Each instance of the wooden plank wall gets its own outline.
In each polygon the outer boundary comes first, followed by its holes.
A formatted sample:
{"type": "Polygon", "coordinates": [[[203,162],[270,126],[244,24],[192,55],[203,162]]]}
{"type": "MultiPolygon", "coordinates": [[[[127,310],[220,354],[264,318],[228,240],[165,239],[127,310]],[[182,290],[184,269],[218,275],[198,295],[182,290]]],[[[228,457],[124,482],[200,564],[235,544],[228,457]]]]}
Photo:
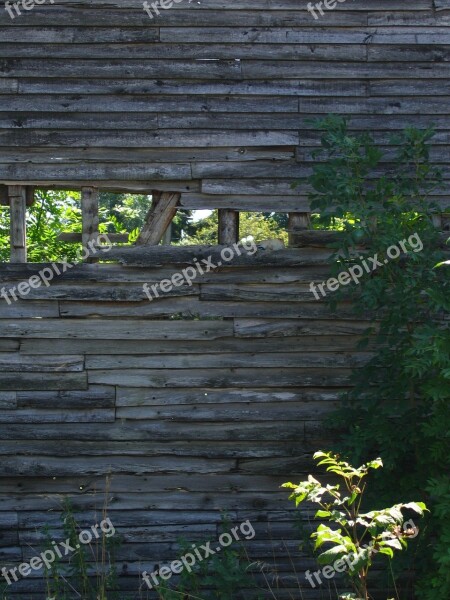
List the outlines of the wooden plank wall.
{"type": "MultiPolygon", "coordinates": [[[[180,557],[179,536],[195,541],[216,540],[221,513],[226,510],[235,524],[250,518],[258,535],[244,545],[253,561],[264,561],[276,568],[287,590],[276,592],[281,600],[293,586],[291,558],[300,576],[315,563],[298,550],[299,534],[294,525],[298,514],[279,485],[288,479],[300,479],[310,470],[313,451],[333,444],[321,420],[337,404],[339,391],[346,389],[351,368],[366,362],[369,354],[355,349],[367,321],[355,321],[348,307],[340,306],[335,315],[308,291],[310,280],[322,281],[328,271],[325,258],[329,251],[306,248],[273,253],[298,257],[298,266],[224,267],[218,272],[206,274],[190,287],[178,288],[177,293],[151,302],[143,299],[142,284],[156,283],[179,269],[174,266],[159,267],[83,264],[55,279],[50,287],[37,290],[9,306],[2,298],[0,307],[0,565],[13,565],[33,556],[42,538],[42,524],[49,523],[57,541],[63,537],[58,524],[63,496],[70,497],[84,524],[94,524],[101,508],[106,475],[113,475],[109,494],[110,518],[125,540],[118,556],[121,587],[131,593],[139,589],[138,572],[180,557]]],[[[40,270],[43,265],[8,265],[0,267],[0,286],[8,289],[40,270]]],[[[9,591],[20,600],[42,600],[43,582],[35,575],[15,584],[9,591]]],[[[307,531],[310,527],[311,511],[302,511],[300,518],[307,531]]],[[[303,598],[321,598],[306,583],[303,598]]]]}
{"type": "MultiPolygon", "coordinates": [[[[438,128],[432,158],[442,165],[449,179],[449,109],[450,3],[446,0],[346,0],[317,20],[306,10],[307,0],[183,0],[151,20],[138,0],[57,0],[39,5],[12,20],[4,9],[0,9],[0,181],[11,183],[95,184],[118,189],[164,189],[183,192],[181,204],[188,208],[237,208],[243,210],[271,210],[277,206],[288,212],[308,210],[304,191],[291,190],[291,180],[306,173],[311,152],[319,137],[303,119],[335,112],[352,116],[354,128],[375,130],[378,139],[387,143],[391,133],[408,125],[425,126],[433,122],[438,128]]],[[[442,205],[448,206],[448,191],[440,191],[442,205]]]]}

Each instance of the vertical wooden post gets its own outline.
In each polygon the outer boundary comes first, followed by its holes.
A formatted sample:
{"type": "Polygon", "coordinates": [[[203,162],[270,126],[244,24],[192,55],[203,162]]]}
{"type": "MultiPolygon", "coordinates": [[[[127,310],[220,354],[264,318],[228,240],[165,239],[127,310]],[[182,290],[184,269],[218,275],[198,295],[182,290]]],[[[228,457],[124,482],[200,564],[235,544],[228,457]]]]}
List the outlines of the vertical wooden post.
{"type": "Polygon", "coordinates": [[[442,224],[442,230],[445,232],[449,232],[450,230],[450,213],[442,213],[441,217],[442,221],[441,226],[442,224]]]}
{"type": "Polygon", "coordinates": [[[218,243],[222,245],[232,244],[239,241],[239,212],[234,210],[226,209],[219,209],[218,214],[219,227],[218,230],[218,243]]]}
{"type": "Polygon", "coordinates": [[[27,263],[26,228],[26,203],[27,195],[26,186],[8,186],[8,196],[10,207],[10,243],[11,247],[10,262],[15,263],[27,263]]]}
{"type": "Polygon", "coordinates": [[[440,214],[432,214],[431,219],[432,217],[432,222],[435,228],[441,231],[443,228],[443,222],[442,215],[440,214]]]}
{"type": "Polygon", "coordinates": [[[171,245],[172,237],[172,232],[173,226],[172,228],[172,223],[170,223],[165,232],[162,239],[162,245],[171,245]]]}
{"type": "MultiPolygon", "coordinates": [[[[94,241],[96,244],[99,234],[99,203],[98,190],[93,187],[83,187],[81,191],[82,226],[82,244],[83,248],[89,249],[89,242],[94,241]]],[[[95,259],[89,258],[85,262],[96,262],[95,259]]],[[[92,254],[92,250],[90,250],[90,254],[92,254]]]]}
{"type": "Polygon", "coordinates": [[[289,234],[289,245],[294,247],[299,245],[299,241],[296,233],[310,228],[311,224],[311,220],[310,213],[289,213],[289,222],[288,226],[289,234]]]}

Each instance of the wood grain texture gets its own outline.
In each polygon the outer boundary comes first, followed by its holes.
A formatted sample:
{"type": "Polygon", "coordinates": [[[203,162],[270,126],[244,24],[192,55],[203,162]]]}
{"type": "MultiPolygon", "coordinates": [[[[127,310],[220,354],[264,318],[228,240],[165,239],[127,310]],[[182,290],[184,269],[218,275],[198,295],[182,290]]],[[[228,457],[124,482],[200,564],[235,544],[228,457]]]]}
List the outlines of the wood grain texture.
{"type": "MultiPolygon", "coordinates": [[[[373,343],[363,353],[356,348],[372,317],[357,318],[345,302],[332,313],[325,303],[310,298],[309,283],[327,279],[331,235],[298,229],[300,219],[292,217],[291,241],[297,247],[239,258],[149,303],[141,286],[154,285],[203,259],[220,260],[220,248],[115,248],[108,257],[117,264],[82,264],[67,271],[48,288],[37,289],[13,303],[0,302],[0,558],[3,565],[17,566],[43,544],[42,526],[47,524],[62,538],[60,516],[62,499],[70,497],[82,523],[89,527],[98,520],[107,487],[106,475],[113,475],[108,493],[111,519],[125,539],[118,561],[122,597],[139,598],[139,573],[180,556],[179,538],[215,540],[223,510],[236,524],[250,518],[258,534],[245,545],[252,560],[272,563],[287,586],[276,591],[278,600],[298,597],[298,587],[291,585],[292,559],[301,573],[316,566],[298,550],[293,524],[298,514],[280,486],[286,479],[299,480],[313,469],[311,456],[319,448],[332,448],[336,434],[325,429],[324,418],[350,388],[349,373],[369,359],[373,343]]],[[[7,186],[39,186],[55,189],[90,188],[151,194],[153,190],[178,193],[180,208],[303,214],[310,212],[306,186],[293,190],[291,182],[309,173],[320,138],[309,120],[332,113],[350,116],[352,132],[370,131],[386,152],[386,166],[392,158],[391,135],[410,125],[424,128],[434,122],[436,131],[430,156],[443,170],[446,187],[432,196],[443,209],[449,206],[450,156],[450,14],[447,0],[348,0],[316,21],[299,0],[207,0],[176,3],[153,21],[130,0],[58,0],[32,8],[13,20],[0,9],[0,203],[8,203],[7,186]]],[[[11,290],[46,265],[0,264],[0,286],[11,290]]],[[[47,592],[40,573],[12,585],[11,600],[41,600],[47,592]]],[[[319,600],[321,593],[302,585],[304,600],[319,600]]],[[[300,515],[307,532],[314,514],[307,510],[300,515]]]]}

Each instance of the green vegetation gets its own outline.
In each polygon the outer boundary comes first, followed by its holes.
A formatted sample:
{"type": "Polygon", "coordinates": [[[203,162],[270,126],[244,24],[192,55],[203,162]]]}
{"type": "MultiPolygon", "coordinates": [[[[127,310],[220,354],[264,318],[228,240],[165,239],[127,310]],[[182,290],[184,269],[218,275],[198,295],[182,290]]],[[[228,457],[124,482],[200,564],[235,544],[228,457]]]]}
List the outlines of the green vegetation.
{"type": "Polygon", "coordinates": [[[314,518],[327,520],[340,528],[332,528],[322,523],[311,536],[315,541],[314,550],[321,548],[326,544],[332,546],[321,552],[318,558],[319,565],[334,565],[330,572],[331,576],[344,568],[356,593],[340,596],[346,600],[369,600],[368,575],[375,556],[379,554],[393,558],[395,550],[400,550],[407,547],[407,540],[415,534],[413,528],[406,528],[404,511],[409,511],[421,515],[427,507],[422,503],[397,504],[389,508],[362,513],[361,506],[366,488],[365,479],[371,469],[378,469],[383,466],[381,459],[373,460],[358,468],[354,468],[349,464],[330,452],[326,453],[321,451],[315,453],[314,458],[319,461],[317,465],[327,465],[326,470],[341,479],[341,484],[324,486],[312,476],[299,484],[287,483],[282,486],[293,490],[290,499],[295,500],[296,506],[305,501],[311,502],[321,506],[314,518]]]}
{"type": "MultiPolygon", "coordinates": [[[[115,533],[114,528],[106,515],[106,506],[102,514],[102,523],[108,522],[108,530],[96,528],[96,535],[92,534],[90,542],[85,539],[87,533],[94,531],[89,529],[83,531],[75,517],[73,509],[70,503],[67,499],[63,505],[63,511],[61,515],[61,525],[65,539],[59,542],[48,526],[43,528],[44,539],[42,555],[36,554],[33,559],[43,564],[45,583],[45,598],[49,600],[72,600],[79,597],[85,600],[129,600],[127,596],[120,592],[116,562],[116,551],[120,544],[120,538],[115,533]],[[67,547],[71,550],[66,558],[67,547]],[[59,546],[59,552],[54,549],[59,546]],[[45,554],[47,562],[43,560],[45,554]]],[[[0,591],[0,597],[4,600],[17,596],[8,596],[6,584],[0,591]]]]}
{"type": "MultiPolygon", "coordinates": [[[[370,340],[376,345],[374,355],[367,365],[353,373],[354,388],[344,399],[344,407],[331,417],[330,426],[345,432],[339,450],[353,462],[363,462],[375,454],[382,457],[385,468],[383,475],[376,477],[372,490],[374,499],[389,505],[398,497],[418,497],[429,505],[430,511],[416,556],[409,556],[408,568],[416,567],[419,577],[417,588],[420,600],[436,600],[450,597],[450,524],[446,518],[450,497],[450,420],[448,404],[450,397],[450,281],[448,267],[443,259],[442,237],[433,225],[432,216],[442,210],[433,200],[432,192],[440,189],[442,180],[439,170],[430,164],[428,144],[434,132],[409,129],[396,139],[397,153],[396,158],[387,157],[368,134],[352,135],[344,119],[331,116],[316,124],[322,132],[322,146],[309,181],[312,187],[311,200],[314,208],[321,212],[320,221],[330,227],[338,218],[341,235],[331,264],[335,274],[376,255],[383,264],[387,248],[416,234],[423,244],[423,250],[389,262],[363,278],[359,286],[347,286],[334,294],[332,306],[343,300],[351,301],[358,315],[369,315],[380,323],[377,329],[369,328],[360,348],[365,348],[370,340]]],[[[404,598],[410,598],[413,591],[404,589],[404,598]]]]}
{"type": "MultiPolygon", "coordinates": [[[[180,575],[179,582],[173,587],[164,582],[157,589],[160,600],[178,600],[182,598],[196,600],[260,600],[261,596],[257,592],[257,585],[252,575],[249,571],[250,565],[243,548],[239,546],[222,548],[221,553],[197,562],[190,571],[184,569],[180,575]]],[[[183,541],[180,545],[181,549],[180,556],[193,551],[190,543],[183,541]]],[[[222,526],[224,530],[229,529],[229,521],[223,520],[222,526]]]]}
{"type": "MultiPolygon", "coordinates": [[[[239,216],[240,220],[240,239],[244,239],[251,236],[258,242],[269,239],[278,238],[283,240],[286,245],[288,244],[287,221],[286,215],[275,213],[257,213],[241,212],[239,216]]],[[[213,211],[209,216],[196,223],[191,224],[190,230],[181,241],[182,245],[210,244],[217,244],[218,226],[218,211],[213,211]]]]}

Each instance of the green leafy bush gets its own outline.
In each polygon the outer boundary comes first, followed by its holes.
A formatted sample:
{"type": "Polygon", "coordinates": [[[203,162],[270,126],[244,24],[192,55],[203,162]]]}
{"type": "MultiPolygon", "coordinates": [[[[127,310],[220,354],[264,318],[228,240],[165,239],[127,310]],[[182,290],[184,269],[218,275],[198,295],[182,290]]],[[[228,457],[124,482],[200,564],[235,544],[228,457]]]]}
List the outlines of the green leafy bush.
{"type": "Polygon", "coordinates": [[[312,535],[315,540],[315,550],[320,548],[324,551],[318,556],[319,565],[335,565],[335,572],[342,572],[342,567],[346,570],[356,594],[347,594],[341,598],[360,600],[369,600],[368,583],[368,574],[374,558],[377,554],[385,554],[391,559],[394,555],[394,550],[400,550],[407,547],[407,539],[416,534],[412,528],[405,528],[405,516],[403,511],[411,511],[421,516],[427,507],[422,503],[397,504],[388,508],[362,513],[361,506],[366,488],[365,479],[371,469],[377,469],[383,466],[380,458],[355,468],[332,453],[315,452],[314,458],[319,460],[318,465],[327,465],[326,471],[341,478],[342,484],[324,486],[310,474],[307,480],[298,484],[286,483],[282,486],[293,490],[290,499],[295,500],[296,506],[305,501],[311,502],[321,506],[314,517],[339,525],[338,530],[322,523],[312,535]],[[323,545],[332,546],[323,550],[323,545]]]}
{"type": "MultiPolygon", "coordinates": [[[[328,227],[338,220],[341,231],[332,260],[333,272],[338,273],[377,254],[384,266],[362,278],[359,286],[348,286],[335,293],[332,300],[333,307],[340,301],[352,301],[356,314],[378,322],[377,327],[369,327],[360,348],[375,344],[374,356],[366,366],[354,372],[352,391],[344,397],[345,405],[330,420],[330,425],[345,431],[340,450],[354,462],[362,462],[376,453],[382,457],[385,467],[383,477],[377,477],[373,489],[374,496],[388,505],[397,496],[416,496],[427,503],[431,511],[415,557],[409,557],[409,567],[415,566],[419,576],[418,587],[420,600],[436,600],[450,597],[450,523],[447,518],[450,493],[450,330],[449,326],[450,282],[448,265],[434,266],[446,262],[443,236],[433,224],[433,216],[443,210],[434,200],[442,185],[442,175],[429,161],[429,144],[434,132],[408,129],[395,139],[396,151],[380,149],[369,134],[356,135],[350,132],[345,119],[331,116],[316,124],[322,132],[321,147],[309,181],[312,206],[321,213],[319,221],[328,227]],[[411,237],[421,240],[423,249],[384,263],[387,248],[411,237]]],[[[405,597],[410,600],[412,591],[404,591],[405,597]]]]}

